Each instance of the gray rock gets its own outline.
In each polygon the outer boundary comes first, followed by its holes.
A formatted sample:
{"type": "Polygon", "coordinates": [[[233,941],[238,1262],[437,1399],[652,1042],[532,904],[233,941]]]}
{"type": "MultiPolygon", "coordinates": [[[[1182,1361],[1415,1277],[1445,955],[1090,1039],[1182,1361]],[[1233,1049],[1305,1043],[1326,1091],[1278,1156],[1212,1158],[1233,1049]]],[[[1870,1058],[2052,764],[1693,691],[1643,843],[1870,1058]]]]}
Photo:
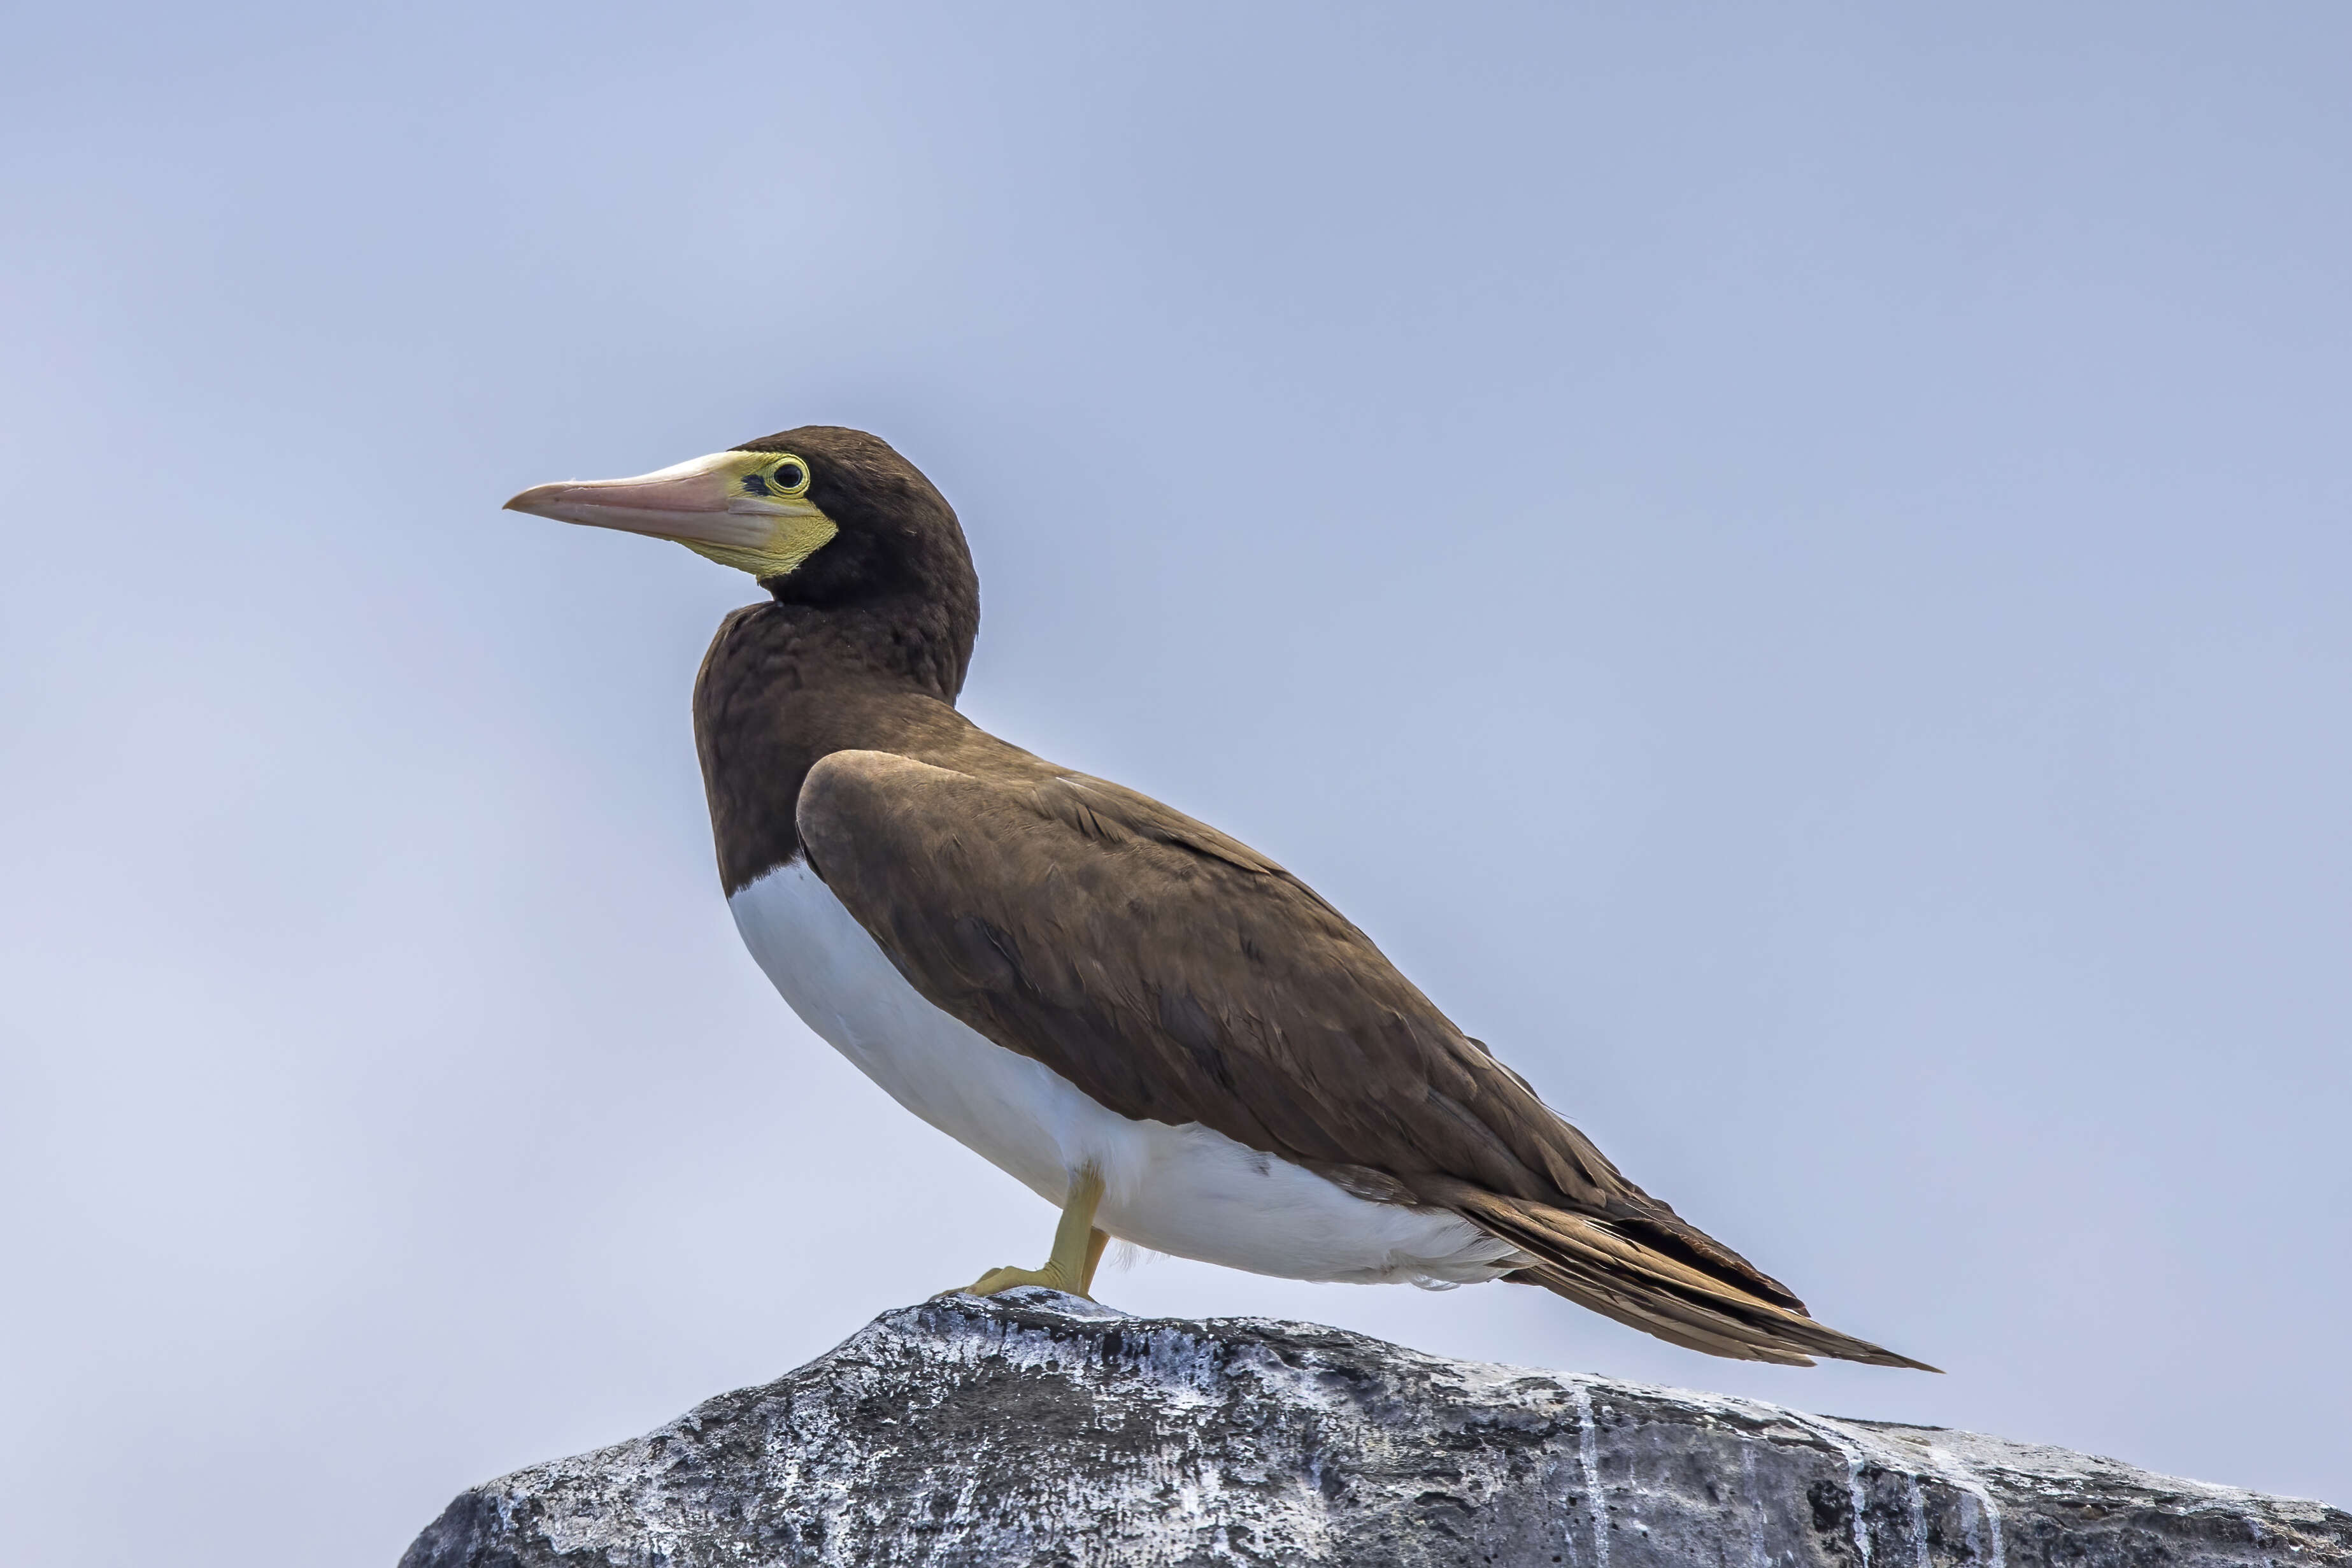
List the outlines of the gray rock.
{"type": "Polygon", "coordinates": [[[2173,1479],[2076,1453],[1947,1430],[1814,1416],[1768,1405],[1578,1376],[1444,1360],[1327,1328],[1264,1321],[1138,1320],[1048,1291],[1019,1290],[989,1301],[956,1297],[887,1313],[836,1350],[776,1382],[716,1397],[646,1437],[520,1471],[463,1494],[409,1549],[402,1568],[700,1568],[704,1565],[1551,1564],[1580,1568],[2144,1568],[2352,1564],[2352,1515],[2320,1504],[2173,1479]]]}

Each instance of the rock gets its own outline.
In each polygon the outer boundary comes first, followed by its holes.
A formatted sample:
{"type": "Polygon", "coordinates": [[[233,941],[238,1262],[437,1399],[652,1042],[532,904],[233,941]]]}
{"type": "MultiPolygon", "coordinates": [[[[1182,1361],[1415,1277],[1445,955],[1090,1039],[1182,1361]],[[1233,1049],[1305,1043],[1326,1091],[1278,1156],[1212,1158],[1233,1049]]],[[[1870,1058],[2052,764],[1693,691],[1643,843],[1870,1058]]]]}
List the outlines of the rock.
{"type": "Polygon", "coordinates": [[[699,1568],[703,1565],[1552,1564],[1580,1568],[2145,1568],[2352,1564],[2352,1516],[2327,1506],[2164,1478],[2102,1458],[1954,1431],[1809,1415],[1773,1405],[1578,1376],[1444,1360],[1328,1328],[1261,1321],[1142,1320],[1043,1290],[1018,1290],[988,1301],[955,1297],[887,1313],[835,1351],[773,1383],[719,1396],[644,1438],[525,1469],[463,1494],[408,1550],[401,1568],[699,1568]]]}

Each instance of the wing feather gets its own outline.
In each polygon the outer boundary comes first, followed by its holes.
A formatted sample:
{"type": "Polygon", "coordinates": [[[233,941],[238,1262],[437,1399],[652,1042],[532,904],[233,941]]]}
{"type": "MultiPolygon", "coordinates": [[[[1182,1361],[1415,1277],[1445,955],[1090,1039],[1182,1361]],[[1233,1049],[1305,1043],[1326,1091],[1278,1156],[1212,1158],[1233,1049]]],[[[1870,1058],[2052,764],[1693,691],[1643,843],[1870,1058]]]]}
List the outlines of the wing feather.
{"type": "Polygon", "coordinates": [[[1040,766],[999,778],[880,752],[838,752],[813,767],[797,800],[797,826],[814,868],[919,994],[998,1044],[1041,1061],[1107,1107],[1130,1118],[1206,1125],[1246,1145],[1325,1173],[1360,1195],[1450,1209],[1539,1259],[1520,1276],[1621,1321],[1709,1353],[1803,1363],[1810,1353],[1918,1365],[1813,1322],[1793,1294],[1636,1186],[1481,1043],[1462,1033],[1332,907],[1270,858],[1131,789],[1040,766]]]}

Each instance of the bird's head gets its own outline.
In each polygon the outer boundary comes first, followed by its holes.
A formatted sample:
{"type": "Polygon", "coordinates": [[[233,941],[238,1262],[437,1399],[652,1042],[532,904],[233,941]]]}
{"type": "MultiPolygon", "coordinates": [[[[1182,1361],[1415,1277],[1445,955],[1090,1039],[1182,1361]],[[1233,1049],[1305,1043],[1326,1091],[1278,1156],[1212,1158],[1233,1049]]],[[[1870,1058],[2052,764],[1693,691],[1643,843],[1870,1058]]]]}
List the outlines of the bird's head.
{"type": "Polygon", "coordinates": [[[525,490],[504,503],[509,510],[673,541],[714,562],[749,573],[780,602],[826,605],[867,603],[901,596],[976,605],[976,581],[966,543],[953,510],[926,478],[887,443],[863,431],[810,425],[633,478],[546,484],[525,490]]]}

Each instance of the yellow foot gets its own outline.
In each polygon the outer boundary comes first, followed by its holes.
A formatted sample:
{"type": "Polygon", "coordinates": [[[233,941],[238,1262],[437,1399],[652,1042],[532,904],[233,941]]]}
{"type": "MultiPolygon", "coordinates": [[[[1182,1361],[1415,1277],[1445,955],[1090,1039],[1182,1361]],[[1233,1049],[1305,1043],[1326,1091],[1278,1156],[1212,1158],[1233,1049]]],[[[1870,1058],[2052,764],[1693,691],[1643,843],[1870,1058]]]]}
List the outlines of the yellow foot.
{"type": "Polygon", "coordinates": [[[1036,1286],[1090,1300],[1083,1284],[1055,1269],[1050,1262],[1043,1268],[1034,1269],[1006,1267],[992,1269],[971,1284],[953,1292],[985,1297],[1021,1286],[1036,1286]]]}
{"type": "Polygon", "coordinates": [[[1091,1225],[1103,1192],[1103,1180],[1092,1168],[1075,1173],[1048,1262],[1040,1269],[1006,1267],[990,1270],[971,1285],[940,1294],[967,1294],[986,1297],[1020,1286],[1038,1286],[1090,1300],[1091,1281],[1109,1237],[1091,1225]]]}

